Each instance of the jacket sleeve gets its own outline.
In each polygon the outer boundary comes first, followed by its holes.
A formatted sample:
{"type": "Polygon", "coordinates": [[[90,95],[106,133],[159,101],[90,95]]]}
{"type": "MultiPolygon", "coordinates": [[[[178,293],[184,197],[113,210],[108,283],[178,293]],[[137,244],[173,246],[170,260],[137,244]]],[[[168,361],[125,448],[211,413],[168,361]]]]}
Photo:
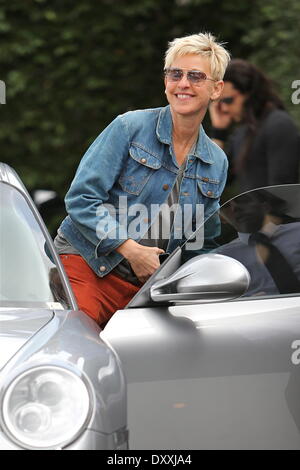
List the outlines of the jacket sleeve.
{"type": "Polygon", "coordinates": [[[108,253],[121,244],[127,239],[127,227],[118,223],[113,206],[105,205],[109,198],[109,192],[119,177],[128,157],[129,145],[129,137],[125,124],[122,120],[122,116],[118,116],[97,138],[89,148],[83,157],[76,173],[75,177],[65,198],[66,209],[72,221],[81,234],[95,246],[95,257],[108,253]]]}

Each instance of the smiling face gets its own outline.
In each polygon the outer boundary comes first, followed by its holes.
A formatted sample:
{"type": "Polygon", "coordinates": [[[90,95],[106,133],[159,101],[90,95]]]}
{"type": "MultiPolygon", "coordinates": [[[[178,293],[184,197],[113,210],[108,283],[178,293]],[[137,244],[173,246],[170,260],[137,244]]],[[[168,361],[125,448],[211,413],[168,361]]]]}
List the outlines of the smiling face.
{"type": "MultiPolygon", "coordinates": [[[[204,80],[202,83],[194,84],[188,80],[186,73],[184,74],[180,81],[172,81],[166,77],[165,79],[166,95],[171,108],[172,113],[181,116],[191,116],[193,115],[200,116],[202,120],[203,118],[211,99],[216,99],[220,96],[223,86],[223,81],[204,80]]],[[[171,66],[173,68],[183,69],[185,73],[190,70],[197,70],[205,73],[207,77],[212,78],[210,68],[210,64],[208,59],[195,54],[190,54],[175,59],[171,66]]]]}

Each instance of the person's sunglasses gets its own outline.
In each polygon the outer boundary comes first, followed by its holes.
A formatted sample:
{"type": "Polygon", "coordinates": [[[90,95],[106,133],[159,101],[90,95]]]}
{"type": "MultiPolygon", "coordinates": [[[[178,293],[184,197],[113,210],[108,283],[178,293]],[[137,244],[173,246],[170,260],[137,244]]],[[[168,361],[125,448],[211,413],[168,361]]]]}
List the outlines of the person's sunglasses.
{"type": "Polygon", "coordinates": [[[233,103],[234,99],[234,97],[230,96],[232,97],[228,97],[222,98],[218,101],[221,103],[227,104],[229,105],[233,103]]]}
{"type": "MultiPolygon", "coordinates": [[[[203,72],[196,70],[189,70],[186,72],[187,80],[194,85],[201,85],[206,80],[217,81],[213,79],[208,77],[207,76],[204,72],[203,72]]],[[[167,79],[168,80],[174,82],[178,82],[183,78],[184,74],[184,69],[178,68],[167,68],[164,70],[164,74],[167,79]]]]}

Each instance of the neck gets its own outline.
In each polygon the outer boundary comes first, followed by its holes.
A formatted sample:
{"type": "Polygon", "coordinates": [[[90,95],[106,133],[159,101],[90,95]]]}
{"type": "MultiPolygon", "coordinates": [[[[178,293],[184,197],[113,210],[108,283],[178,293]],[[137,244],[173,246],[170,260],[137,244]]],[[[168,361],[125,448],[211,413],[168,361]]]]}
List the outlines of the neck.
{"type": "Polygon", "coordinates": [[[173,148],[177,162],[180,166],[184,162],[188,153],[195,142],[198,136],[199,131],[199,127],[202,121],[194,118],[184,119],[180,116],[173,119],[173,133],[172,137],[173,143],[173,148]]]}
{"type": "Polygon", "coordinates": [[[184,116],[173,113],[171,109],[173,125],[173,140],[179,142],[185,146],[192,145],[197,138],[199,132],[199,128],[203,119],[205,112],[202,117],[197,116],[195,119],[195,116],[184,116]]]}

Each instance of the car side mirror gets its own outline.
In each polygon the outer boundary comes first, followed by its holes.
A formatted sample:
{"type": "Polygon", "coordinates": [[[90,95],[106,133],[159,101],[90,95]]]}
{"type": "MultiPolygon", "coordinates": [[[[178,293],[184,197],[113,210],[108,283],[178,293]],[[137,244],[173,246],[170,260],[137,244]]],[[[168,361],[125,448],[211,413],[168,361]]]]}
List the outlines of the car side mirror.
{"type": "Polygon", "coordinates": [[[242,296],[248,289],[250,282],[250,274],[243,264],[233,258],[219,254],[208,253],[193,258],[180,267],[177,271],[167,278],[156,282],[151,287],[150,294],[153,301],[163,303],[192,303],[223,301],[230,300],[242,296]]]}

